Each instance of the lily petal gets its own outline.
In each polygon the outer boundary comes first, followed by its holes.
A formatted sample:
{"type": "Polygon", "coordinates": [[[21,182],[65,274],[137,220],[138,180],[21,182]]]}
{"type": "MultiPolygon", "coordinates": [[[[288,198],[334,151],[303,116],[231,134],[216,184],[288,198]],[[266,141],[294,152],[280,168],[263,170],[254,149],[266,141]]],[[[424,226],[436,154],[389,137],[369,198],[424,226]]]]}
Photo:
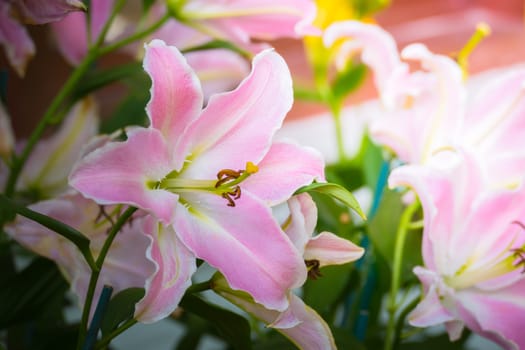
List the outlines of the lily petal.
{"type": "Polygon", "coordinates": [[[49,0],[45,1],[37,0],[22,0],[16,1],[16,5],[26,21],[33,24],[43,24],[60,20],[70,12],[75,11],[85,11],[86,7],[81,0],[49,0]]]}
{"type": "MultiPolygon", "coordinates": [[[[151,98],[146,108],[152,127],[159,130],[174,149],[188,125],[199,116],[203,103],[203,98],[200,83],[192,68],[188,65],[184,57],[175,47],[167,46],[162,40],[154,40],[145,46],[144,68],[152,80],[152,85],[150,90],[151,98]]],[[[185,154],[180,154],[175,156],[184,158],[185,154]]],[[[183,165],[178,164],[177,169],[183,165]]]]}
{"type": "Polygon", "coordinates": [[[34,56],[36,50],[34,44],[25,27],[15,20],[10,16],[11,6],[10,2],[2,1],[0,4],[0,44],[3,46],[10,64],[16,71],[19,76],[23,77],[25,73],[27,63],[30,58],[34,56]]]}
{"type": "Polygon", "coordinates": [[[191,277],[196,270],[195,256],[183,245],[171,227],[167,227],[161,224],[152,217],[148,217],[144,225],[145,233],[151,238],[151,244],[148,250],[148,255],[155,263],[156,268],[154,273],[146,280],[145,295],[136,305],[135,310],[135,318],[144,323],[151,323],[166,317],[175,310],[183,296],[185,291],[191,284],[191,277]]]}
{"type": "Polygon", "coordinates": [[[74,164],[82,153],[82,148],[98,133],[98,109],[95,102],[92,98],[86,98],[78,103],[72,108],[61,127],[53,136],[38,143],[28,160],[24,169],[21,175],[21,180],[18,184],[18,190],[30,189],[38,191],[42,197],[51,197],[66,191],[68,187],[67,180],[72,164],[74,164]]]}
{"type": "Polygon", "coordinates": [[[204,100],[208,100],[211,95],[227,91],[237,86],[243,78],[249,74],[250,70],[249,64],[238,54],[226,49],[213,49],[186,53],[185,56],[189,64],[195,72],[202,84],[204,100]]]}
{"type": "Polygon", "coordinates": [[[350,241],[339,237],[329,232],[323,232],[313,238],[308,242],[304,254],[304,260],[316,260],[320,262],[320,267],[331,265],[336,265],[345,264],[356,260],[362,257],[364,253],[364,249],[356,245],[350,241]]]}
{"type": "Polygon", "coordinates": [[[159,131],[155,129],[136,128],[129,131],[127,140],[123,142],[112,142],[92,152],[76,164],[69,178],[69,184],[90,198],[101,204],[112,204],[123,203],[133,205],[152,212],[164,223],[171,223],[178,200],[178,195],[167,191],[152,188],[155,184],[173,170],[171,155],[171,151],[159,131]]]}
{"type": "Polygon", "coordinates": [[[293,102],[293,95],[292,82],[289,70],[283,58],[272,50],[267,50],[254,57],[252,71],[248,77],[233,91],[212,96],[199,118],[188,129],[179,152],[187,155],[191,154],[193,160],[185,170],[183,176],[193,178],[214,178],[219,170],[226,168],[233,169],[244,169],[248,161],[255,163],[260,162],[270,147],[273,135],[280,127],[293,102]]]}
{"type": "Polygon", "coordinates": [[[305,248],[308,242],[311,238],[317,223],[317,206],[309,194],[305,193],[291,197],[287,202],[289,210],[289,223],[285,223],[285,232],[301,254],[304,254],[305,248]]]}
{"type": "Polygon", "coordinates": [[[286,295],[288,290],[302,285],[306,277],[306,269],[302,258],[288,238],[275,221],[269,208],[248,193],[244,193],[235,203],[235,207],[228,207],[221,196],[193,194],[183,197],[189,205],[177,207],[177,218],[173,225],[182,242],[199,258],[203,259],[223,273],[232,288],[242,290],[251,294],[255,300],[268,308],[282,311],[288,307],[288,301],[286,295]]]}

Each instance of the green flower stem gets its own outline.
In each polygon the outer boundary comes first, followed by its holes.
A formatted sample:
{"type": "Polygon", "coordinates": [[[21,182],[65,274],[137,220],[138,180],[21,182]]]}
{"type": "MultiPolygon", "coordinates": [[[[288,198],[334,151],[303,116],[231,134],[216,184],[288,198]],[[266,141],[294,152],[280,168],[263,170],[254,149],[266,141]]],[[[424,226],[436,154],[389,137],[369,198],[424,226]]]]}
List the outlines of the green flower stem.
{"type": "Polygon", "coordinates": [[[204,291],[209,290],[212,288],[212,282],[213,281],[209,280],[204,282],[194,284],[189,287],[186,291],[185,294],[187,295],[196,293],[204,291]]]}
{"type": "Polygon", "coordinates": [[[419,302],[420,301],[420,297],[418,294],[418,296],[405,306],[405,307],[401,312],[398,318],[396,323],[395,332],[394,343],[393,348],[396,349],[398,348],[401,338],[401,334],[404,324],[405,320],[408,315],[416,306],[419,302]]]}
{"type": "Polygon", "coordinates": [[[419,202],[416,201],[405,209],[401,217],[396,236],[393,261],[391,285],[387,309],[389,316],[384,350],[392,350],[395,340],[395,325],[396,327],[395,315],[398,307],[396,299],[400,287],[401,279],[401,272],[404,247],[412,217],[419,208],[419,202]]]}
{"type": "Polygon", "coordinates": [[[336,140],[338,153],[338,157],[339,163],[344,163],[347,159],[344,147],[344,142],[342,126],[341,117],[341,110],[342,104],[340,100],[331,97],[329,101],[330,110],[333,117],[334,122],[335,126],[336,140]]]}
{"type": "Polygon", "coordinates": [[[135,41],[145,37],[151,34],[157,30],[171,18],[169,14],[167,13],[157,22],[149,27],[126,38],[116,42],[108,45],[97,50],[100,56],[104,55],[116,50],[129,44],[135,41]]]}
{"type": "MultiPolygon", "coordinates": [[[[114,5],[109,18],[108,19],[105,23],[102,29],[93,46],[94,51],[98,50],[98,48],[102,46],[105,40],[107,34],[114,20],[117,15],[122,9],[126,2],[126,0],[118,0],[114,5]]],[[[90,28],[87,28],[88,32],[90,31],[90,28]]]]}
{"type": "Polygon", "coordinates": [[[81,349],[86,336],[88,320],[95,290],[102,267],[107,254],[116,235],[127,221],[138,208],[129,207],[119,218],[109,232],[107,237],[95,263],[97,268],[92,270],[87,292],[79,330],[79,335],[77,345],[77,350],[81,349]]]}
{"type": "Polygon", "coordinates": [[[137,320],[132,318],[128,320],[121,325],[105,337],[98,342],[94,348],[96,350],[105,348],[112,340],[125,331],[137,323],[137,320]]]}
{"type": "Polygon", "coordinates": [[[0,208],[6,212],[10,210],[42,225],[71,241],[80,251],[88,264],[92,270],[98,269],[89,248],[90,244],[90,240],[80,232],[68,225],[59,221],[18,204],[4,195],[0,193],[0,208]]]}

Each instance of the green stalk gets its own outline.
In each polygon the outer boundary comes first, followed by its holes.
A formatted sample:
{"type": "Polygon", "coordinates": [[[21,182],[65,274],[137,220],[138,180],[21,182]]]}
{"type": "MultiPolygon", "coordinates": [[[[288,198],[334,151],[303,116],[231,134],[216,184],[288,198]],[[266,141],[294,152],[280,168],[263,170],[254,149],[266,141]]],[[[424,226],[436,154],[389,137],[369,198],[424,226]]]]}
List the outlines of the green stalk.
{"type": "Polygon", "coordinates": [[[137,323],[137,320],[136,320],[132,318],[128,320],[118,327],[105,337],[98,342],[94,348],[96,350],[101,349],[105,347],[116,337],[137,323]]]}
{"type": "Polygon", "coordinates": [[[117,42],[108,45],[99,49],[98,52],[101,56],[116,50],[151,34],[161,27],[166,22],[171,18],[169,14],[165,14],[159,21],[147,28],[142,31],[135,33],[132,35],[117,42]]]}
{"type": "Polygon", "coordinates": [[[387,309],[389,316],[387,326],[384,350],[392,350],[395,340],[395,327],[396,325],[395,316],[398,306],[396,300],[397,295],[400,288],[403,256],[404,247],[412,217],[419,208],[419,202],[414,202],[405,209],[401,217],[396,236],[393,261],[391,285],[387,309]]]}
{"type": "Polygon", "coordinates": [[[334,100],[331,95],[329,102],[331,113],[332,114],[335,126],[336,140],[338,156],[339,163],[344,163],[347,159],[344,147],[344,142],[342,126],[341,115],[341,102],[338,100],[334,100]]]}
{"type": "Polygon", "coordinates": [[[92,270],[96,270],[97,268],[89,247],[90,245],[90,240],[83,235],[83,234],[72,227],[66,224],[56,220],[50,217],[34,211],[19,204],[2,194],[0,194],[0,208],[4,211],[8,212],[10,210],[40,224],[49,229],[64,237],[73,243],[79,250],[92,270]]]}
{"type": "Polygon", "coordinates": [[[79,330],[79,334],[77,346],[77,350],[81,349],[85,339],[86,335],[89,316],[94,294],[98,280],[104,261],[114,239],[122,227],[138,208],[129,207],[119,218],[108,234],[103,246],[95,263],[97,268],[97,269],[92,270],[87,292],[79,330]]]}

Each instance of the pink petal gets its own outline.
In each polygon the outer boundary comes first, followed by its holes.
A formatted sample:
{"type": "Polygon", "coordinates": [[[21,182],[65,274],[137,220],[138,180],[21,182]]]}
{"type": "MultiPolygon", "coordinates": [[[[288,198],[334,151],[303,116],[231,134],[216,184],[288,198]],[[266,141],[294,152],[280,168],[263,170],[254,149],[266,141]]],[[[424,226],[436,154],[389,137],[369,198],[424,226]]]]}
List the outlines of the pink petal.
{"type": "Polygon", "coordinates": [[[86,98],[78,103],[73,107],[56,133],[50,137],[38,143],[28,160],[26,165],[21,174],[21,180],[18,184],[20,190],[30,189],[34,190],[38,189],[43,196],[51,197],[66,191],[68,188],[67,178],[71,170],[72,165],[78,160],[84,146],[97,134],[99,121],[98,116],[98,108],[95,102],[92,98],[86,98]]]}
{"type": "Polygon", "coordinates": [[[499,344],[505,349],[512,349],[517,350],[525,347],[525,340],[522,326],[525,321],[525,304],[523,298],[523,294],[525,290],[525,280],[521,279],[518,283],[493,293],[481,293],[475,290],[458,293],[458,300],[460,303],[460,313],[466,324],[471,330],[494,341],[499,344]]]}
{"type": "Polygon", "coordinates": [[[298,297],[291,292],[288,296],[290,308],[281,313],[277,311],[268,309],[261,305],[256,303],[248,296],[232,290],[227,284],[222,276],[218,277],[214,275],[214,291],[253,316],[281,333],[301,349],[309,350],[328,349],[337,349],[330,329],[326,323],[314,310],[309,307],[298,297]]]}
{"type": "Polygon", "coordinates": [[[285,223],[285,232],[301,254],[304,254],[305,247],[311,238],[317,223],[317,207],[311,197],[307,193],[292,196],[287,202],[289,210],[289,223],[285,223]]]}
{"type": "MultiPolygon", "coordinates": [[[[166,45],[163,41],[155,40],[145,46],[144,68],[152,80],[152,85],[150,90],[151,98],[146,108],[152,127],[159,130],[163,135],[167,142],[175,148],[189,124],[199,116],[203,102],[203,98],[199,80],[180,52],[174,47],[166,45]]],[[[187,154],[178,154],[177,157],[183,157],[187,154]]],[[[176,169],[180,168],[180,163],[176,169]]]]}
{"type": "Polygon", "coordinates": [[[58,21],[70,12],[75,11],[85,11],[86,7],[81,0],[48,0],[44,1],[40,0],[21,0],[14,2],[27,22],[34,24],[41,24],[58,21]]]}
{"type": "Polygon", "coordinates": [[[148,279],[146,283],[146,295],[136,304],[135,313],[135,318],[140,321],[146,323],[151,323],[166,317],[175,310],[184,294],[185,290],[191,285],[191,276],[196,270],[195,257],[180,241],[171,227],[167,227],[159,223],[151,217],[147,217],[144,227],[145,233],[151,238],[151,244],[148,250],[148,255],[155,264],[156,270],[148,279]]]}
{"type": "Polygon", "coordinates": [[[212,50],[196,51],[185,54],[188,63],[194,70],[202,84],[204,99],[207,100],[211,95],[227,91],[233,89],[239,84],[241,80],[249,74],[250,70],[249,66],[245,59],[236,53],[225,49],[214,49],[212,50]]]}
{"type": "Polygon", "coordinates": [[[233,169],[244,169],[248,160],[256,164],[261,161],[263,157],[269,149],[272,137],[281,124],[293,101],[292,82],[288,68],[283,58],[273,51],[266,51],[254,57],[252,72],[234,91],[212,96],[199,119],[189,127],[185,136],[185,140],[178,152],[186,155],[192,154],[192,161],[183,172],[182,176],[190,178],[214,178],[218,171],[226,168],[233,169]]]}
{"type": "Polygon", "coordinates": [[[396,44],[392,36],[377,25],[367,24],[357,21],[341,21],[331,25],[325,30],[323,38],[325,45],[329,47],[333,45],[338,39],[348,39],[342,46],[342,50],[337,54],[338,66],[344,66],[348,60],[358,50],[362,51],[361,56],[364,63],[374,71],[375,81],[376,85],[380,91],[384,90],[384,85],[390,78],[391,74],[400,69],[405,69],[400,61],[396,44]]]}
{"type": "Polygon", "coordinates": [[[182,242],[199,258],[203,259],[223,273],[233,289],[239,289],[250,293],[256,301],[271,309],[284,310],[288,305],[286,294],[289,289],[302,285],[306,276],[306,269],[303,259],[273,218],[270,210],[258,200],[248,193],[244,193],[235,203],[235,207],[229,207],[221,196],[191,193],[182,198],[187,205],[177,207],[177,216],[173,225],[182,242]]]}
{"type": "Polygon", "coordinates": [[[414,272],[420,279],[424,286],[425,292],[424,298],[408,316],[409,322],[411,325],[419,327],[426,327],[436,325],[445,322],[454,321],[455,317],[442,305],[442,295],[440,294],[445,292],[438,289],[445,287],[443,283],[439,281],[439,277],[433,273],[433,272],[420,267],[415,267],[414,272]]]}
{"type": "Polygon", "coordinates": [[[364,249],[354,244],[350,241],[339,237],[329,232],[322,232],[310,240],[307,245],[304,254],[304,260],[316,260],[320,262],[320,267],[331,265],[336,265],[345,264],[356,260],[362,257],[364,253],[364,249]]]}
{"type": "Polygon", "coordinates": [[[3,46],[10,64],[16,71],[19,76],[24,77],[26,66],[30,58],[34,55],[36,50],[33,42],[24,26],[15,20],[10,16],[11,6],[10,2],[0,1],[0,44],[3,46]]]}
{"type": "Polygon", "coordinates": [[[282,37],[297,37],[299,32],[303,33],[311,30],[308,25],[314,17],[316,9],[314,4],[310,1],[304,0],[284,0],[277,4],[261,0],[250,1],[242,0],[229,1],[224,3],[207,0],[194,0],[184,4],[182,10],[182,16],[197,21],[199,27],[203,27],[212,35],[220,38],[243,42],[247,42],[250,37],[266,40],[270,40],[282,37]]]}
{"type": "Polygon", "coordinates": [[[58,48],[60,52],[69,63],[73,65],[78,65],[87,53],[88,46],[87,39],[87,26],[86,15],[83,13],[71,13],[59,22],[52,23],[51,26],[56,42],[58,48]]]}
{"type": "Polygon", "coordinates": [[[300,187],[310,184],[314,181],[324,181],[324,162],[321,155],[313,148],[302,147],[291,143],[278,142],[272,144],[268,152],[258,165],[259,171],[251,176],[242,183],[242,187],[264,200],[270,205],[274,205],[282,202],[288,199],[300,187]]]}
{"type": "Polygon", "coordinates": [[[115,204],[120,203],[133,205],[151,212],[165,223],[171,223],[178,200],[178,195],[163,190],[151,188],[154,184],[162,179],[173,170],[170,151],[163,137],[157,129],[150,129],[138,128],[130,131],[127,140],[123,142],[112,142],[94,151],[77,163],[70,176],[69,181],[70,185],[87,197],[92,199],[101,204],[115,204]]]}

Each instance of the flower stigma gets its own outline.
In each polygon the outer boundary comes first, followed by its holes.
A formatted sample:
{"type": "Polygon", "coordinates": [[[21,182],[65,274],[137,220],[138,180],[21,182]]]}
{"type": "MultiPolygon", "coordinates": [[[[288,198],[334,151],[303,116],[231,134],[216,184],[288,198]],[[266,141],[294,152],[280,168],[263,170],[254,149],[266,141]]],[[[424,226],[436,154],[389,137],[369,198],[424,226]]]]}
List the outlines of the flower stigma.
{"type": "Polygon", "coordinates": [[[245,169],[241,170],[225,169],[220,170],[217,174],[217,180],[193,179],[181,178],[179,173],[175,172],[168,174],[165,178],[160,181],[155,183],[154,188],[161,189],[180,194],[180,193],[200,191],[209,192],[219,195],[227,201],[227,205],[231,207],[235,207],[235,200],[239,199],[242,193],[240,184],[250,176],[258,171],[258,166],[251,162],[247,162],[245,169]]]}

